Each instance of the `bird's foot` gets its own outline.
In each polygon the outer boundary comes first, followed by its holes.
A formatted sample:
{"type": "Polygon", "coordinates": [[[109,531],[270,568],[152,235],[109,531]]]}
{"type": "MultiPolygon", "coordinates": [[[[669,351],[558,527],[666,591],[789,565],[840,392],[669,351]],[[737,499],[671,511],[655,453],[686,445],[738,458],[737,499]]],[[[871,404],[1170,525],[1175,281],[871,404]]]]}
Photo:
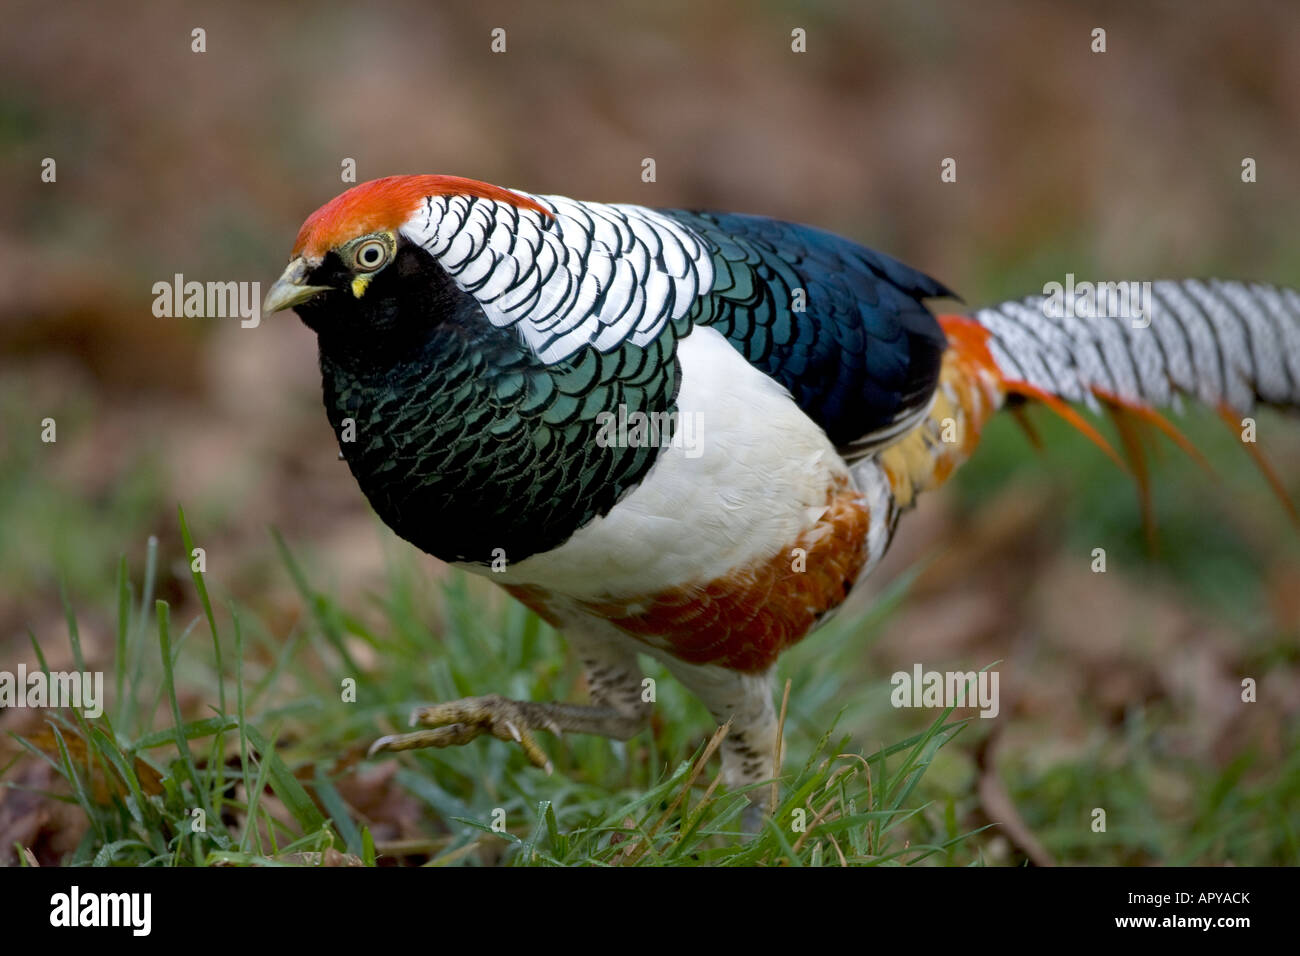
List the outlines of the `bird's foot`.
{"type": "Polygon", "coordinates": [[[484,734],[519,745],[531,763],[551,774],[552,764],[531,734],[533,729],[547,729],[558,735],[562,729],[535,704],[504,698],[498,695],[486,695],[417,708],[411,715],[410,725],[431,728],[407,733],[384,736],[371,745],[368,755],[429,747],[443,747],[464,745],[484,734]]]}

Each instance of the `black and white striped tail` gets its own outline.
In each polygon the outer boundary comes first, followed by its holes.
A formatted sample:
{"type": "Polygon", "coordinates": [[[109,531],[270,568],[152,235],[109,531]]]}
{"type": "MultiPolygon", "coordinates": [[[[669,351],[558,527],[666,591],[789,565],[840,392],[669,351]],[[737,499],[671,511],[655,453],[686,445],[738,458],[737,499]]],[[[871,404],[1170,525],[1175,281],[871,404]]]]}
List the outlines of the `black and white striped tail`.
{"type": "Polygon", "coordinates": [[[1098,409],[1097,393],[1154,407],[1178,407],[1181,394],[1198,399],[1211,407],[1246,414],[1259,402],[1282,407],[1300,407],[1300,294],[1293,290],[1264,284],[1214,280],[1151,281],[1148,313],[1137,317],[1073,317],[1070,309],[1058,309],[1043,295],[981,309],[973,318],[990,331],[988,349],[1002,376],[1062,398],[1098,409]]]}

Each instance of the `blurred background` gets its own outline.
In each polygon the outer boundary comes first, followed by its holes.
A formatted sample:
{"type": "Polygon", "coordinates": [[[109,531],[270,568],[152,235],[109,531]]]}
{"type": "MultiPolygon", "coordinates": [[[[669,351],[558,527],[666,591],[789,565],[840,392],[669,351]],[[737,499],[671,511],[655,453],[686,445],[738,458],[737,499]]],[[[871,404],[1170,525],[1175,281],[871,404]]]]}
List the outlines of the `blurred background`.
{"type": "MultiPolygon", "coordinates": [[[[213,589],[256,610],[272,633],[289,634],[304,611],[267,532],[277,527],[324,587],[362,616],[394,555],[436,576],[440,569],[381,528],[347,472],[321,409],[314,337],[289,313],[244,330],[237,319],[155,318],[152,285],[162,280],[274,281],[304,217],[343,188],[341,162],[354,158],[359,181],[397,173],[440,172],[592,200],[743,211],[808,222],[848,235],[941,279],[973,306],[1034,292],[1071,271],[1081,278],[1239,277],[1300,286],[1300,8],[1289,2],[1120,3],[944,2],[372,3],[49,3],[8,0],[0,57],[0,668],[36,663],[29,634],[45,647],[51,668],[69,664],[61,587],[78,611],[82,644],[92,661],[111,657],[118,556],[139,576],[149,535],[160,539],[159,593],[185,621],[198,613],[177,531],[176,504],[202,532],[213,589]],[[957,182],[940,182],[940,162],[956,159],[957,182]],[[806,29],[807,53],[791,52],[792,29],[806,29]],[[40,441],[44,418],[57,420],[57,443],[40,441]],[[1241,182],[1243,157],[1257,161],[1257,182],[1241,182]],[[40,181],[44,158],[57,160],[57,182],[40,181]],[[491,52],[492,29],[506,30],[506,53],[491,52]],[[1095,27],[1106,29],[1106,53],[1091,52],[1095,27]],[[206,53],[191,52],[193,28],[205,30],[206,53]],[[644,158],[656,160],[656,182],[641,181],[644,158]]],[[[894,551],[859,603],[911,570],[919,576],[868,643],[840,631],[801,653],[845,660],[875,703],[847,727],[869,746],[930,718],[889,709],[887,674],[917,661],[942,670],[1002,663],[1002,717],[977,723],[938,779],[978,817],[991,767],[1048,856],[1095,862],[1296,862],[1300,698],[1300,538],[1231,433],[1195,413],[1185,426],[1214,462],[1214,478],[1171,449],[1156,465],[1157,550],[1145,547],[1133,486],[1092,446],[1043,421],[1044,456],[1007,422],[955,482],[906,519],[894,551]],[[1130,840],[1099,854],[1078,821],[1097,796],[1080,788],[1123,777],[1130,840]],[[1243,818],[1246,835],[1199,829],[1239,793],[1263,802],[1264,816],[1243,818]],[[1241,677],[1259,680],[1259,703],[1239,704],[1241,677]],[[1090,573],[1094,547],[1107,548],[1108,573],[1090,573]]],[[[1300,428],[1295,420],[1261,412],[1260,444],[1300,501],[1300,428]]],[[[58,817],[0,803],[0,846],[58,840],[58,817]]],[[[982,844],[986,860],[1010,862],[1038,851],[996,834],[982,844]]],[[[185,689],[186,706],[201,711],[210,692],[200,681],[185,689]]],[[[0,712],[0,729],[21,731],[36,715],[0,712]]]]}

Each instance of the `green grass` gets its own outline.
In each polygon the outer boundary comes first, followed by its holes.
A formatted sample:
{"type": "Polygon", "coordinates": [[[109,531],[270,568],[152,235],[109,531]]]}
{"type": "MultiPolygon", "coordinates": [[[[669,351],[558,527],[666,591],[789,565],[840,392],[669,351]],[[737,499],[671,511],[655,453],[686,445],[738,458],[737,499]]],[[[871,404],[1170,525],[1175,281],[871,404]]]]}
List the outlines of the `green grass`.
{"type": "MultiPolygon", "coordinates": [[[[385,588],[356,614],[315,588],[290,548],[276,536],[285,575],[293,581],[307,612],[289,634],[277,635],[253,611],[232,600],[215,606],[205,574],[191,572],[199,614],[189,621],[174,620],[167,602],[154,599],[157,569],[169,547],[150,541],[138,590],[121,560],[117,577],[112,701],[98,721],[65,711],[52,712],[49,734],[22,741],[24,758],[47,761],[68,790],[50,796],[79,806],[90,824],[68,865],[276,865],[318,862],[549,865],[887,865],[980,862],[971,831],[957,826],[956,798],[923,786],[935,759],[965,725],[945,710],[918,731],[867,752],[834,729],[837,703],[849,697],[841,673],[814,654],[795,665],[790,677],[803,686],[789,715],[779,804],[758,835],[744,834],[740,819],[749,797],[717,786],[717,759],[707,760],[713,726],[705,710],[656,665],[647,668],[659,688],[655,728],[624,744],[592,737],[540,738],[556,765],[552,777],[528,765],[518,748],[487,738],[461,748],[403,754],[391,786],[419,809],[425,833],[389,844],[374,839],[369,821],[350,806],[346,793],[370,739],[397,726],[418,703],[490,692],[528,699],[580,698],[578,676],[554,630],[486,583],[453,573],[439,589],[405,555],[392,559],[385,588]],[[200,689],[201,713],[183,713],[181,688],[200,689]],[[345,699],[348,679],[355,679],[355,700],[345,699]]],[[[850,626],[870,631],[901,596],[905,581],[871,619],[850,626]]],[[[188,556],[194,540],[182,513],[175,551],[188,556]]],[[[65,596],[69,640],[77,647],[76,614],[65,596]]],[[[880,706],[890,687],[881,680],[875,690],[880,706]]]]}
{"type": "MultiPolygon", "coordinates": [[[[355,804],[368,774],[392,761],[365,762],[364,749],[375,737],[401,728],[418,704],[494,692],[515,698],[583,700],[579,673],[559,634],[488,583],[456,572],[432,581],[428,564],[375,523],[388,555],[387,573],[365,597],[341,603],[324,567],[313,567],[308,543],[271,539],[244,557],[272,569],[256,588],[233,594],[231,582],[197,572],[174,576],[220,517],[192,529],[182,515],[178,534],[109,562],[140,509],[93,506],[31,482],[26,498],[3,508],[21,522],[41,522],[62,499],[58,528],[77,526],[76,547],[41,557],[61,569],[69,658],[81,655],[78,620],[109,623],[114,658],[105,678],[110,703],[100,720],[50,711],[55,730],[32,736],[0,773],[0,786],[15,787],[20,762],[45,761],[58,779],[49,797],[77,806],[89,825],[79,847],[63,862],[80,865],[285,865],[344,858],[385,865],[612,864],[973,864],[1018,862],[1020,856],[982,812],[977,753],[991,723],[890,707],[888,675],[871,658],[873,641],[909,600],[909,574],[889,587],[866,617],[841,616],[781,658],[778,681],[792,680],[780,805],[766,829],[753,838],[738,832],[746,798],[714,787],[717,759],[696,768],[714,727],[708,713],[653,660],[643,662],[659,693],[653,729],[624,744],[586,736],[538,737],[557,769],[551,777],[530,766],[516,747],[485,738],[463,748],[402,754],[384,792],[416,819],[416,832],[393,838],[355,804]],[[270,596],[289,590],[296,618],[270,596]],[[206,821],[205,832],[193,832],[196,809],[206,821]],[[793,829],[801,809],[809,834],[793,829]]],[[[1049,732],[999,756],[999,776],[1030,831],[1062,863],[1292,864],[1300,855],[1300,727],[1294,717],[1279,719],[1272,750],[1242,738],[1227,756],[1169,746],[1182,727],[1175,701],[1135,700],[1118,728],[1100,714],[1080,728],[1085,742],[1058,751],[1049,732]],[[1099,806],[1108,811],[1107,833],[1093,833],[1089,815],[1099,806]]],[[[1104,544],[1114,572],[1178,588],[1208,621],[1232,622],[1247,672],[1263,678],[1296,662],[1294,634],[1269,633],[1262,614],[1268,568],[1293,562],[1300,548],[1263,483],[1222,428],[1206,416],[1179,422],[1216,465],[1217,483],[1171,452],[1154,465],[1160,555],[1146,553],[1133,486],[1085,440],[1038,414],[1049,454],[1035,458],[1011,421],[994,422],[979,453],[954,481],[957,510],[975,513],[1011,487],[1045,483],[1059,489],[1061,547],[1076,554],[1104,544]]],[[[1273,435],[1290,422],[1263,415],[1263,433],[1273,435]]],[[[1009,640],[986,660],[956,662],[965,670],[1012,651],[1009,640]]]]}

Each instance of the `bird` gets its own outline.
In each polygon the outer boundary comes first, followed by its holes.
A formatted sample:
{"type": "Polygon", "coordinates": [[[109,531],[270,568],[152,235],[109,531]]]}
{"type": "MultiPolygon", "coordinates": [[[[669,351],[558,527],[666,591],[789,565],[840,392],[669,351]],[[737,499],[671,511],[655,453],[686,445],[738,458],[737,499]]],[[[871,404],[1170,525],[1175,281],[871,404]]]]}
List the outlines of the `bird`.
{"type": "Polygon", "coordinates": [[[515,700],[492,694],[418,707],[410,731],[376,739],[370,754],[466,744],[485,735],[519,745],[533,765],[552,771],[537,732],[595,734],[626,741],[647,727],[652,708],[637,655],[658,660],[728,728],[720,747],[722,783],[740,790],[775,778],[779,758],[773,670],[780,655],[827,621],[885,556],[903,515],[977,451],[981,431],[995,413],[1036,403],[1063,417],[1141,478],[1140,462],[1121,458],[1083,412],[1110,412],[1124,436],[1152,426],[1196,455],[1164,410],[1199,400],[1235,424],[1259,405],[1300,408],[1300,294],[1282,286],[1231,280],[1161,280],[1135,286],[1130,318],[1112,283],[1099,294],[1044,292],[970,311],[935,312],[928,303],[957,298],[942,283],[888,256],[821,229],[758,216],[580,201],[432,174],[393,176],[355,185],[314,211],[301,226],[284,272],[264,297],[264,314],[292,308],[317,337],[324,406],[342,455],[373,510],[399,537],[452,566],[491,579],[561,632],[582,666],[589,703],[515,700]]]}

